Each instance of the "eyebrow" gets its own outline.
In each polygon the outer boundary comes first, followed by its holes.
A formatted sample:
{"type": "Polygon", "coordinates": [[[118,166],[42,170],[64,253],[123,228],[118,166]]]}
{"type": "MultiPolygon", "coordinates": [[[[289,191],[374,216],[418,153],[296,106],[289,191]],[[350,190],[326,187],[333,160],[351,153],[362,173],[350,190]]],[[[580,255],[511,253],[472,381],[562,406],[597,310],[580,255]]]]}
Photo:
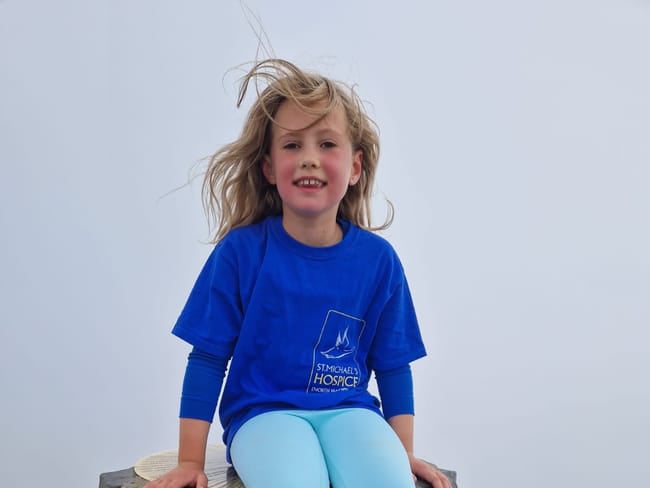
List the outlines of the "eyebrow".
{"type": "MultiPolygon", "coordinates": [[[[327,135],[333,135],[340,136],[344,134],[334,129],[328,128],[319,129],[315,134],[320,137],[327,135]]],[[[304,128],[303,130],[293,131],[288,131],[278,134],[278,138],[284,138],[299,137],[303,134],[304,128]]],[[[285,130],[280,128],[280,130],[285,130]]]]}

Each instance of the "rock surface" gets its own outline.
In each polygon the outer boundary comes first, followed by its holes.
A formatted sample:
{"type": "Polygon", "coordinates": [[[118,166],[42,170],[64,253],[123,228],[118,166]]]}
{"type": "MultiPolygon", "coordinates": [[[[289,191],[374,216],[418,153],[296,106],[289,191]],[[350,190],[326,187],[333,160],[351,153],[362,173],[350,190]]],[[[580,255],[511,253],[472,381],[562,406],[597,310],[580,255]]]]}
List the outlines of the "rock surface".
{"type": "MultiPolygon", "coordinates": [[[[132,467],[130,468],[113,472],[104,473],[100,475],[99,484],[99,488],[141,488],[145,485],[147,481],[137,475],[132,467]]],[[[456,479],[456,472],[438,468],[450,479],[453,488],[457,488],[456,479]]],[[[416,488],[430,488],[429,484],[419,480],[416,484],[416,488]]],[[[231,467],[232,473],[232,478],[237,479],[231,467]]]]}

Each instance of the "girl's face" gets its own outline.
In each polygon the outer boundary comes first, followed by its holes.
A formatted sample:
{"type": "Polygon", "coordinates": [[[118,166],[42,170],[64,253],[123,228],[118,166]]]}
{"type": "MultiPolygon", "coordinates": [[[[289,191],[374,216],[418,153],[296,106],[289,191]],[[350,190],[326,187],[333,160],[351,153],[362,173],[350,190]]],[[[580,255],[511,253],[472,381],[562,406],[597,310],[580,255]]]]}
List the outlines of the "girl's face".
{"type": "Polygon", "coordinates": [[[338,207],[349,186],[357,183],[361,175],[362,161],[362,151],[353,149],[348,132],[347,118],[342,107],[338,106],[316,124],[309,126],[318,118],[302,111],[294,102],[284,101],[276,113],[277,124],[272,127],[270,150],[263,163],[263,172],[269,183],[276,185],[283,204],[283,219],[298,222],[307,219],[328,224],[335,224],[338,207]]]}

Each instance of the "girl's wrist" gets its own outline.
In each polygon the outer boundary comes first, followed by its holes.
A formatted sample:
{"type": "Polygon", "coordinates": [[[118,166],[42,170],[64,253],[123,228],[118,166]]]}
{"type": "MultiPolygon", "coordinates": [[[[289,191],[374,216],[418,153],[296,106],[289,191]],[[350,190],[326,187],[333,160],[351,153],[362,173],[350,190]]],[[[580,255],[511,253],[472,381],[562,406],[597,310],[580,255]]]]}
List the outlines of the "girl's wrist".
{"type": "Polygon", "coordinates": [[[179,459],[178,464],[179,467],[189,468],[194,469],[198,469],[202,471],[203,471],[204,467],[204,462],[198,461],[199,460],[185,459],[179,459]]]}

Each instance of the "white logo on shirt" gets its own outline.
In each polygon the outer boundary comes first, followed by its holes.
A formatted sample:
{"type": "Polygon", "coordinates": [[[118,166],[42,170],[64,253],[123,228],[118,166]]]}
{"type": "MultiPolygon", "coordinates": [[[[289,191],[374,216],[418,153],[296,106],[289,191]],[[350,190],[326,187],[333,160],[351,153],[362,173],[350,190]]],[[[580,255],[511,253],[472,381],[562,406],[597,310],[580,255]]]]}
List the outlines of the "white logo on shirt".
{"type": "Polygon", "coordinates": [[[336,341],[334,346],[324,351],[320,351],[321,354],[327,358],[334,359],[338,359],[353,353],[355,349],[354,347],[350,347],[350,342],[348,336],[349,326],[345,328],[345,330],[342,337],[340,330],[337,336],[336,341]]]}
{"type": "Polygon", "coordinates": [[[359,342],[365,327],[365,321],[345,313],[333,310],[329,310],[323,324],[319,338],[312,352],[312,366],[308,385],[306,391],[310,393],[330,393],[348,390],[356,387],[360,381],[360,370],[356,358],[359,342]]]}

